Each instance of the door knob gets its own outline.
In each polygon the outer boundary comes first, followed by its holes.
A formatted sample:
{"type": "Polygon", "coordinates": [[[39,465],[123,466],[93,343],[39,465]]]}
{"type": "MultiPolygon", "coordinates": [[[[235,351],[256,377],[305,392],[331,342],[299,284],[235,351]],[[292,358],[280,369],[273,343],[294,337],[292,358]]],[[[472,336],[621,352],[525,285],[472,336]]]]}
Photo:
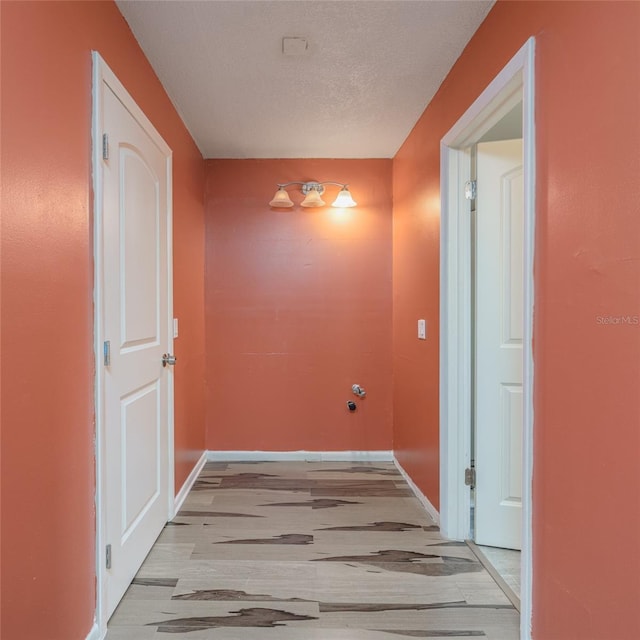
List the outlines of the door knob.
{"type": "Polygon", "coordinates": [[[174,355],[164,353],[162,357],[162,363],[164,368],[168,365],[175,365],[178,358],[174,355]]]}

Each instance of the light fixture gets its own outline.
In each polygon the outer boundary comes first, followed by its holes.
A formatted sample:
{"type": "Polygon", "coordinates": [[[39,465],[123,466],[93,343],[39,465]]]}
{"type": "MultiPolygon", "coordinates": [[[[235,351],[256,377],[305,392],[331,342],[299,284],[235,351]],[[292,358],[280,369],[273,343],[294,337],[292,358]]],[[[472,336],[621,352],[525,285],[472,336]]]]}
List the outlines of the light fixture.
{"type": "Polygon", "coordinates": [[[301,204],[302,207],[307,207],[311,208],[324,206],[325,204],[321,197],[321,194],[325,189],[318,186],[312,185],[305,189],[307,185],[303,185],[302,191],[305,195],[305,197],[301,204]]]}
{"type": "Polygon", "coordinates": [[[357,203],[354,201],[349,190],[346,184],[338,194],[336,199],[332,205],[334,207],[351,207],[356,206],[357,203]]]}
{"type": "Polygon", "coordinates": [[[279,187],[279,188],[271,202],[269,204],[273,207],[280,207],[284,208],[289,207],[293,207],[294,203],[290,199],[287,191],[283,187],[279,187]]]}
{"type": "Polygon", "coordinates": [[[283,208],[288,208],[294,205],[285,188],[292,185],[300,185],[302,193],[306,196],[299,205],[306,208],[321,207],[326,204],[321,197],[325,190],[324,185],[334,185],[342,187],[331,206],[344,208],[357,206],[357,204],[352,197],[347,184],[329,181],[321,182],[312,181],[308,182],[301,182],[296,181],[276,185],[278,189],[270,203],[270,207],[283,208]]]}

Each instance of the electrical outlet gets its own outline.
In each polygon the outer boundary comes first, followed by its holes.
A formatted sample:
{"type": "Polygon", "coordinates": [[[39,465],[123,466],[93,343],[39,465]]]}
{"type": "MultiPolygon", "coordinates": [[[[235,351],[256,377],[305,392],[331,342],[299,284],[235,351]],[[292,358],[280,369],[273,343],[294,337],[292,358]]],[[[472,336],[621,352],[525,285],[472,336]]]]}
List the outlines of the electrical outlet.
{"type": "Polygon", "coordinates": [[[425,340],[426,340],[426,320],[424,319],[419,319],[418,322],[418,339],[425,340]]]}

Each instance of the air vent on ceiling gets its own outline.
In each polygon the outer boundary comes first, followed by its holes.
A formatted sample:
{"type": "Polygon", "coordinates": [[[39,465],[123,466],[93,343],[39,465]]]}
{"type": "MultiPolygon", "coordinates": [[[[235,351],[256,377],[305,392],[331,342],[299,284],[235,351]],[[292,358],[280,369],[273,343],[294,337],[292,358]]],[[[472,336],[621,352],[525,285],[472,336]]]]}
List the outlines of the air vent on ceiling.
{"type": "Polygon", "coordinates": [[[306,38],[298,37],[282,37],[282,53],[286,56],[299,56],[306,55],[308,51],[308,41],[306,38]]]}

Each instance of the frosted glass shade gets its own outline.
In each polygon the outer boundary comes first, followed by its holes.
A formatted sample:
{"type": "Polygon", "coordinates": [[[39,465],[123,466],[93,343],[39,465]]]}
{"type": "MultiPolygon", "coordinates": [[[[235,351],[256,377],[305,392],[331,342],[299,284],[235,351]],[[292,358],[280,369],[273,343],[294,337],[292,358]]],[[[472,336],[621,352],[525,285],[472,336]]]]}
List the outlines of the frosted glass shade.
{"type": "Polygon", "coordinates": [[[332,204],[333,207],[347,208],[356,206],[357,204],[353,199],[349,190],[346,186],[338,194],[337,198],[332,204]]]}
{"type": "Polygon", "coordinates": [[[288,193],[285,189],[281,187],[276,192],[273,199],[269,203],[271,207],[277,207],[286,208],[293,207],[294,204],[289,197],[288,193]]]}
{"type": "Polygon", "coordinates": [[[301,207],[320,207],[325,205],[325,203],[322,199],[320,193],[314,188],[312,188],[301,203],[301,207]]]}

